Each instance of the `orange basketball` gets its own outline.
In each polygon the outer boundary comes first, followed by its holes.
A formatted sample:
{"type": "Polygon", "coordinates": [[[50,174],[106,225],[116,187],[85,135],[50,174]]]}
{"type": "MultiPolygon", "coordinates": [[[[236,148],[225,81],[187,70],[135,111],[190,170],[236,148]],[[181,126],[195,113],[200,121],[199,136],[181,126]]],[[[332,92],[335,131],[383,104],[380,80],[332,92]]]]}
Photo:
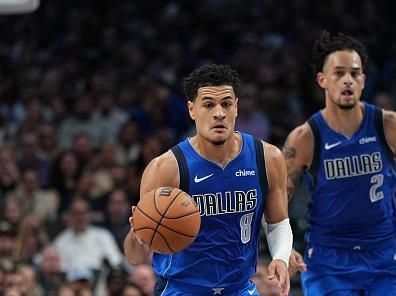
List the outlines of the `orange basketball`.
{"type": "Polygon", "coordinates": [[[151,250],[158,253],[169,254],[178,252],[188,247],[194,240],[199,232],[201,219],[199,211],[191,196],[185,192],[177,188],[165,187],[160,187],[149,192],[141,198],[133,215],[133,226],[135,230],[135,235],[149,246],[151,250]]]}

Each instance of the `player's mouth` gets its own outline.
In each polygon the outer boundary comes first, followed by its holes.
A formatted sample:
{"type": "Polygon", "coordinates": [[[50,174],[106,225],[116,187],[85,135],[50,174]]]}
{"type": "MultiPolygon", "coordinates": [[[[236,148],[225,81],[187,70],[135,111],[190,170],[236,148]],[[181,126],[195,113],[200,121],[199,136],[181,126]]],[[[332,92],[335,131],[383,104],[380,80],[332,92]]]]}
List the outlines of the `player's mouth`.
{"type": "Polygon", "coordinates": [[[226,126],[222,124],[217,124],[213,126],[212,129],[213,130],[222,132],[222,131],[226,130],[226,126]]]}
{"type": "Polygon", "coordinates": [[[348,89],[345,90],[341,92],[342,96],[349,98],[352,98],[353,94],[354,94],[352,90],[348,89]]]}

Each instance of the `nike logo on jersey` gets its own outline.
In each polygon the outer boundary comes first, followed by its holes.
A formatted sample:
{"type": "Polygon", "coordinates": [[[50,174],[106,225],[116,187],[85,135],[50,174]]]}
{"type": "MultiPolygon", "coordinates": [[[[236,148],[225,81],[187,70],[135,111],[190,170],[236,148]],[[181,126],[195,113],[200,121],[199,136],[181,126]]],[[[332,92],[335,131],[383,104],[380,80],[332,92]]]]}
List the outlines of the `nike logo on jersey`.
{"type": "Polygon", "coordinates": [[[248,290],[249,295],[253,295],[256,289],[256,287],[252,288],[254,289],[248,290]]]}
{"type": "Polygon", "coordinates": [[[211,177],[212,176],[214,175],[212,174],[199,178],[198,177],[197,175],[195,176],[194,181],[195,183],[199,183],[211,177]]]}
{"type": "Polygon", "coordinates": [[[343,142],[338,141],[340,142],[332,143],[333,144],[326,143],[325,145],[325,149],[328,150],[329,150],[337,146],[343,142]]]}

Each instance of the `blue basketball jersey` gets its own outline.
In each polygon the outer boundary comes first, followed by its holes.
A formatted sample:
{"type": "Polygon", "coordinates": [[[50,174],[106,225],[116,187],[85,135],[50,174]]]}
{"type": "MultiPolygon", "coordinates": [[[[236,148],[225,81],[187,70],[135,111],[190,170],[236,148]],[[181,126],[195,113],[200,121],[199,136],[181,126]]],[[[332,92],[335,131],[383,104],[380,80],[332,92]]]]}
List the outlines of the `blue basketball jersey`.
{"type": "Polygon", "coordinates": [[[309,224],[305,238],[308,243],[331,247],[362,248],[370,248],[396,239],[395,205],[394,198],[396,191],[396,183],[395,162],[392,157],[391,151],[386,142],[383,130],[381,110],[372,105],[364,103],[364,118],[360,127],[350,139],[333,130],[328,126],[320,112],[315,113],[309,122],[315,137],[315,149],[313,161],[309,172],[305,176],[308,180],[311,195],[308,208],[308,220],[309,224]]]}
{"type": "Polygon", "coordinates": [[[242,287],[250,284],[249,279],[255,272],[258,251],[259,235],[264,205],[264,201],[267,191],[267,182],[263,160],[261,173],[264,169],[265,188],[261,189],[257,156],[260,152],[256,152],[255,139],[249,135],[240,132],[242,139],[242,147],[240,153],[223,168],[199,155],[187,139],[176,146],[184,157],[186,167],[178,161],[181,178],[181,189],[186,190],[194,199],[200,211],[201,217],[201,226],[199,234],[193,243],[186,249],[178,253],[167,255],[155,253],[153,257],[153,267],[157,275],[162,277],[171,282],[173,286],[182,286],[189,285],[199,287],[195,295],[212,295],[217,291],[222,291],[226,295],[232,295],[242,287]],[[182,179],[188,176],[186,183],[182,179]]]}

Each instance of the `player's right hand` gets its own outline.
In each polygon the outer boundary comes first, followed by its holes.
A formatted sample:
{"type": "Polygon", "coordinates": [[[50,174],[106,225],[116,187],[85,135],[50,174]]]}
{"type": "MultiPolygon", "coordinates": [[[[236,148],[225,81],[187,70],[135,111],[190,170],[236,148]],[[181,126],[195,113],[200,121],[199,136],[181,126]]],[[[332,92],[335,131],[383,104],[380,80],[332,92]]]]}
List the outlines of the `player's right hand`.
{"type": "Polygon", "coordinates": [[[132,216],[129,217],[129,221],[131,228],[131,233],[133,238],[141,245],[147,247],[145,243],[146,242],[144,242],[135,235],[135,231],[133,227],[133,215],[136,209],[136,206],[132,206],[131,209],[132,216]]]}
{"type": "Polygon", "coordinates": [[[290,256],[289,261],[289,265],[288,269],[290,276],[291,277],[297,273],[298,272],[304,272],[307,270],[307,266],[303,259],[302,255],[300,253],[293,249],[290,256]]]}

